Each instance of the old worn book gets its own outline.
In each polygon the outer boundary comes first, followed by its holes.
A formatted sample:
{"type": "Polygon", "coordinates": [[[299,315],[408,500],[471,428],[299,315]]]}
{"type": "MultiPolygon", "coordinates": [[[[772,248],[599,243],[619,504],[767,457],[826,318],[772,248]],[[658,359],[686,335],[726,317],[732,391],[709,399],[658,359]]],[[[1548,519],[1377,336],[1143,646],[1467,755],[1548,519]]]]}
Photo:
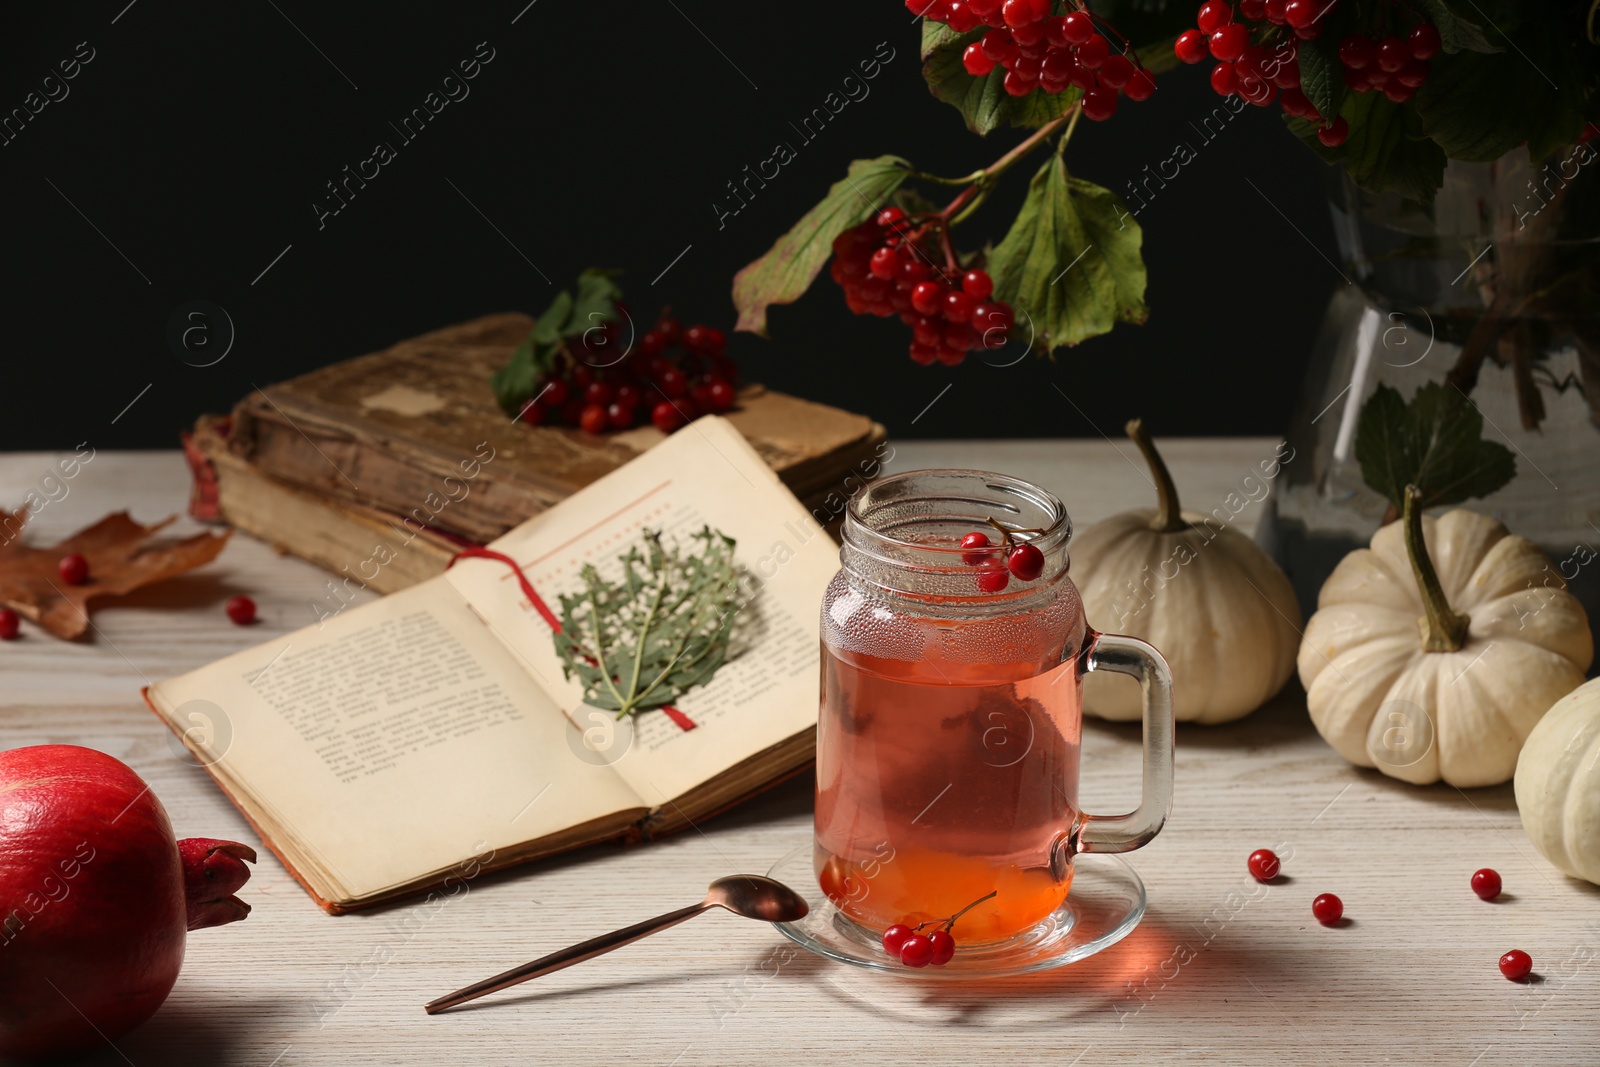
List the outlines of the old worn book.
{"type": "Polygon", "coordinates": [[[443,573],[460,550],[477,542],[419,523],[409,516],[395,515],[339,497],[315,492],[266,475],[227,447],[227,419],[203,415],[192,433],[184,436],[185,451],[195,478],[189,514],[204,522],[223,522],[272,545],[276,550],[307,560],[331,572],[335,596],[350,597],[341,588],[344,579],[352,576],[362,589],[391,594],[443,573]],[[382,567],[371,562],[377,554],[386,558],[382,567]]]}
{"type": "MultiPolygon", "coordinates": [[[[507,313],[488,316],[401,342],[384,351],[338,363],[250,394],[233,411],[230,447],[262,473],[288,483],[349,500],[485,542],[606,474],[666,439],[652,426],[596,437],[571,428],[529,426],[509,419],[495,403],[489,380],[533,327],[529,316],[507,313]],[[460,494],[459,463],[476,457],[483,467],[467,494],[460,494]]],[[[791,490],[814,510],[825,510],[845,478],[882,459],[886,432],[868,417],[748,385],[726,417],[791,490]]]]}
{"type": "Polygon", "coordinates": [[[675,700],[675,714],[646,710],[630,721],[585,705],[580,684],[565,677],[549,624],[523,591],[514,569],[495,559],[464,558],[444,574],[364,606],[335,611],[314,625],[147,689],[146,698],[316,900],[331,912],[351,909],[590,843],[642,839],[688,826],[805,766],[814,756],[818,662],[818,605],[837,564],[833,543],[728,420],[707,417],[488,545],[518,563],[540,600],[551,605],[577,588],[583,564],[605,568],[647,528],[682,543],[707,524],[738,540],[734,558],[750,584],[734,622],[729,658],[709,681],[675,700]],[[194,730],[197,713],[224,729],[194,730]]]}

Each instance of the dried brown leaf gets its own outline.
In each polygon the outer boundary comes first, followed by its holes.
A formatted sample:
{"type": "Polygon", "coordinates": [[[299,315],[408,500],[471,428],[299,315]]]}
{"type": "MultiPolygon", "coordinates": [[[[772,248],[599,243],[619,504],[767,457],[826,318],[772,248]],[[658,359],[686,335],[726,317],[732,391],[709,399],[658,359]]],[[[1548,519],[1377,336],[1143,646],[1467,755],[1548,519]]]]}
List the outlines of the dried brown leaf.
{"type": "Polygon", "coordinates": [[[111,514],[52,546],[39,548],[24,545],[17,533],[29,517],[26,508],[13,513],[0,511],[0,527],[12,532],[11,540],[0,547],[0,602],[64,639],[80,639],[89,628],[88,603],[98,597],[122,595],[206,564],[219,554],[232,531],[217,535],[203,533],[185,539],[152,541],[152,536],[175,520],[176,515],[148,527],[134,521],[126,511],[111,514]],[[71,586],[60,580],[58,562],[71,553],[81,553],[90,563],[90,577],[83,585],[71,586]]]}

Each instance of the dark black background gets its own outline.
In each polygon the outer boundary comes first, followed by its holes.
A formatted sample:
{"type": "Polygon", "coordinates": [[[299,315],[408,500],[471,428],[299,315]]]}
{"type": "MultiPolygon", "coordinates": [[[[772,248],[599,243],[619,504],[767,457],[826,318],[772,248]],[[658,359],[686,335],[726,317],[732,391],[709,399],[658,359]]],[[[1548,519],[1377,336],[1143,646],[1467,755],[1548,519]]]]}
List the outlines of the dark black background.
{"type": "MultiPolygon", "coordinates": [[[[926,91],[918,69],[916,28],[898,0],[811,9],[687,0],[611,4],[550,0],[466,4],[314,5],[296,0],[13,6],[0,35],[0,112],[9,112],[85,40],[96,56],[0,153],[0,254],[5,255],[2,448],[169,447],[199,412],[225,410],[252,387],[496,309],[538,310],[587,265],[621,267],[631,306],[647,318],[668,301],[686,318],[731,326],[730,279],[819,198],[853,158],[896,152],[928,171],[959,175],[993,160],[1022,135],[1008,130],[980,140],[926,91]],[[238,333],[230,354],[214,367],[185,366],[166,344],[168,317],[193,298],[225,307],[238,333]],[[812,143],[800,144],[788,124],[813,109],[885,40],[897,51],[862,101],[850,104],[812,143]],[[391,127],[482,42],[495,52],[462,101],[448,105],[413,143],[402,145],[391,127]],[[796,145],[799,157],[721,230],[712,205],[743,166],[765,159],[778,139],[796,145]],[[384,139],[399,155],[321,230],[312,207],[327,183],[384,139]]],[[[1117,190],[1186,140],[1200,153],[1143,213],[1150,322],[1015,367],[918,368],[908,361],[903,325],[851,316],[825,276],[800,303],[773,311],[770,340],[739,334],[732,347],[751,380],[872,414],[900,436],[1090,436],[1142,413],[1160,435],[1279,433],[1335,275],[1324,166],[1284,131],[1277,112],[1249,109],[1208,145],[1189,126],[1218,105],[1201,67],[1164,75],[1154,99],[1079,129],[1066,158],[1073,172],[1117,190]],[[950,381],[957,387],[918,417],[950,381]]],[[[1000,236],[1035,164],[1026,164],[967,228],[966,246],[1000,236]]]]}

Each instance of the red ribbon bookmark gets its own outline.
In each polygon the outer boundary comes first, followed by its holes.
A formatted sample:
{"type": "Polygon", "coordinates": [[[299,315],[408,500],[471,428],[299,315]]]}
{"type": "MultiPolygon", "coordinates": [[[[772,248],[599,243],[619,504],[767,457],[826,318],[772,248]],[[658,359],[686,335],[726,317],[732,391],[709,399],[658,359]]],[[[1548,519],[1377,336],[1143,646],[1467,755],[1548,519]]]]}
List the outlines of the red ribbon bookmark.
{"type": "MultiPolygon", "coordinates": [[[[522,568],[513,558],[494,550],[477,546],[464,548],[453,556],[446,569],[462,558],[479,558],[497,561],[510,567],[524,594],[533,608],[558,635],[562,630],[560,621],[530,582],[522,568]]],[[[697,724],[682,711],[669,704],[660,707],[670,720],[683,731],[695,729],[697,724]]]]}

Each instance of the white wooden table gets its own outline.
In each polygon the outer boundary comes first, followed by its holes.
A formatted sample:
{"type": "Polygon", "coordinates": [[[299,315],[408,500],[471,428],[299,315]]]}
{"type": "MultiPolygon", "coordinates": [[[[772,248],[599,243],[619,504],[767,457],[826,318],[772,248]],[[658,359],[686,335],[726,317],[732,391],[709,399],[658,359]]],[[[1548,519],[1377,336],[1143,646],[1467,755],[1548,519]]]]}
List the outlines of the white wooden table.
{"type": "MultiPolygon", "coordinates": [[[[574,1063],[608,1065],[979,1063],[1453,1064],[1600,1064],[1600,890],[1563,878],[1536,855],[1520,828],[1510,786],[1464,793],[1449,787],[1418,789],[1346,765],[1315,734],[1295,687],[1272,705],[1236,725],[1180,729],[1175,810],[1160,839],[1131,858],[1147,884],[1151,905],[1142,926],[1113,950],[1075,966],[990,986],[957,987],[872,977],[785,950],[790,943],[765,926],[717,914],[452,1014],[428,1018],[420,1005],[443,992],[584,937],[697,900],[715,875],[760,870],[809,838],[811,781],[802,779],[678,838],[635,849],[599,848],[472,882],[470,891],[430,910],[415,903],[335,919],[318,910],[267,852],[245,894],[255,909],[246,922],[192,935],[182,978],[160,1014],[89,1063],[249,1065],[574,1063]],[[1248,852],[1266,845],[1288,855],[1285,885],[1256,886],[1244,870],[1248,852]],[[1541,981],[1519,986],[1500,977],[1495,961],[1513,946],[1531,952],[1541,981]],[[1350,924],[1330,930],[1311,920],[1310,899],[1322,890],[1341,895],[1350,924]],[[1488,905],[1471,895],[1467,879],[1481,865],[1501,871],[1507,897],[1488,905]]],[[[0,746],[66,741],[100,748],[128,762],[155,787],[180,835],[254,839],[206,774],[179,759],[138,688],[301,625],[323,574],[241,535],[212,567],[96,611],[97,638],[73,645],[33,630],[0,648],[0,746]],[[228,625],[221,604],[236,591],[254,596],[264,619],[252,629],[228,625]]],[[[1062,495],[1079,526],[1147,501],[1150,491],[1125,443],[1082,442],[899,443],[895,468],[955,465],[1001,469],[1039,482],[1062,495]]],[[[116,508],[145,521],[184,510],[188,477],[178,453],[100,454],[33,523],[32,539],[56,539],[116,508]]],[[[1271,440],[1162,442],[1187,503],[1207,510],[1274,449],[1271,440]]],[[[1137,729],[1090,723],[1084,732],[1084,803],[1093,811],[1125,807],[1137,793],[1137,729]]],[[[0,456],[0,502],[15,506],[50,468],[53,455],[0,456]]],[[[1239,518],[1246,528],[1260,516],[1255,504],[1239,518]]]]}

